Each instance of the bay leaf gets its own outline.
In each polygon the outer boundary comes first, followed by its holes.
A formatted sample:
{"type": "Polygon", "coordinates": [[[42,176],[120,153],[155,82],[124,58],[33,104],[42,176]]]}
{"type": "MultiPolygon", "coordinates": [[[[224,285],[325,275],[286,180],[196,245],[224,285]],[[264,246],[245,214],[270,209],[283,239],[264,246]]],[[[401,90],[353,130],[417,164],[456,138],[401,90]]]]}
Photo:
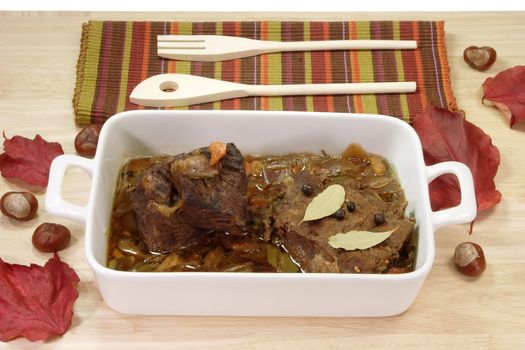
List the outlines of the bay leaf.
{"type": "Polygon", "coordinates": [[[379,244],[386,240],[397,228],[397,227],[392,230],[383,232],[361,231],[351,231],[344,233],[339,233],[329,237],[328,244],[334,248],[342,248],[346,250],[364,250],[379,244]]]}
{"type": "Polygon", "coordinates": [[[273,245],[267,245],[267,260],[269,264],[276,268],[277,272],[289,272],[294,273],[298,271],[299,269],[298,265],[294,262],[290,255],[273,245]]]}
{"type": "Polygon", "coordinates": [[[301,221],[310,221],[320,219],[331,215],[340,209],[345,199],[345,189],[340,184],[334,184],[329,186],[315,197],[306,208],[304,217],[301,221]]]}

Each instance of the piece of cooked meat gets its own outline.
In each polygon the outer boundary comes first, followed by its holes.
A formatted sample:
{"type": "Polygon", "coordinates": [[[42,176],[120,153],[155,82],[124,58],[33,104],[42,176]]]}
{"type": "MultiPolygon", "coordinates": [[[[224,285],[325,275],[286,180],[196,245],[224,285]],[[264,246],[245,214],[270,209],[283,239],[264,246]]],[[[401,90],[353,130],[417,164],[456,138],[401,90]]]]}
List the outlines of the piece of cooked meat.
{"type": "Polygon", "coordinates": [[[150,250],[154,252],[167,252],[193,246],[199,243],[208,231],[221,231],[240,236],[246,232],[246,209],[247,203],[246,194],[247,180],[242,153],[231,143],[226,146],[226,153],[216,165],[210,165],[210,155],[206,147],[172,157],[162,157],[148,166],[137,181],[132,198],[132,207],[136,217],[141,237],[150,250]]]}
{"type": "Polygon", "coordinates": [[[284,187],[282,200],[276,202],[273,209],[274,221],[274,226],[285,248],[298,263],[305,272],[323,272],[380,273],[385,271],[393,261],[399,258],[399,253],[412,232],[414,224],[409,218],[404,217],[404,209],[407,203],[402,196],[394,197],[392,201],[384,201],[372,192],[361,189],[356,180],[350,177],[338,178],[336,182],[342,185],[346,192],[345,202],[350,201],[355,202],[355,209],[353,213],[346,212],[344,220],[338,220],[333,217],[327,217],[320,220],[300,223],[304,215],[305,209],[313,197],[307,197],[302,193],[301,188],[305,181],[314,186],[315,191],[314,196],[333,183],[331,178],[322,174],[300,174],[288,177],[282,183],[284,187]],[[395,232],[386,240],[380,244],[365,250],[347,251],[343,249],[332,248],[328,243],[328,238],[334,234],[347,232],[352,230],[375,231],[387,231],[396,228],[395,232]],[[386,219],[384,225],[376,226],[373,219],[375,213],[383,213],[386,219]],[[312,176],[318,179],[312,182],[312,176]]]}
{"type": "Polygon", "coordinates": [[[179,215],[181,220],[190,226],[212,231],[223,231],[238,236],[246,234],[247,178],[244,166],[243,156],[233,143],[227,143],[226,153],[216,165],[210,165],[210,155],[205,147],[177,157],[171,164],[170,169],[173,183],[178,192],[180,203],[179,215]]]}
{"type": "Polygon", "coordinates": [[[171,158],[149,166],[138,180],[132,198],[132,207],[136,217],[140,235],[144,242],[152,252],[163,253],[196,245],[202,240],[203,236],[202,230],[191,226],[180,219],[178,196],[177,191],[173,185],[171,179],[170,166],[173,159],[171,158]]]}

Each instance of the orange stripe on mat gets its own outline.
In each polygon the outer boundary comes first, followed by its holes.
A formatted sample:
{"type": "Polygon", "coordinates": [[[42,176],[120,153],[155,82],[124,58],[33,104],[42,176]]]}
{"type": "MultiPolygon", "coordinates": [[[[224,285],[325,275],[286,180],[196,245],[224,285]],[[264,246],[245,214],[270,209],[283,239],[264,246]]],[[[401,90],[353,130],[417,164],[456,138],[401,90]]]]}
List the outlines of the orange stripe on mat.
{"type": "MultiPolygon", "coordinates": [[[[145,25],[144,46],[144,48],[142,60],[141,81],[145,80],[147,78],[149,65],[149,49],[150,45],[151,27],[151,22],[146,22],[145,25]]],[[[138,109],[144,109],[145,107],[139,104],[138,109]]]]}

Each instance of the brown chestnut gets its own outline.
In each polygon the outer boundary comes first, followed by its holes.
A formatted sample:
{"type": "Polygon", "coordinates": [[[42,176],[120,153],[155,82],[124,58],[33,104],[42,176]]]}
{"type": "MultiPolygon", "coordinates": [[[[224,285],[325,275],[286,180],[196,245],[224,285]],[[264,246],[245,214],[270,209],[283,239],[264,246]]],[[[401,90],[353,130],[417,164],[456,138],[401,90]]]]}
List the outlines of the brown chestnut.
{"type": "Polygon", "coordinates": [[[462,273],[469,276],[478,276],[485,270],[486,266],[486,262],[483,250],[478,244],[471,242],[463,242],[458,245],[455,250],[454,257],[454,262],[457,269],[462,273]]]}
{"type": "Polygon", "coordinates": [[[485,46],[481,47],[473,46],[468,46],[464,51],[463,56],[466,63],[471,67],[479,71],[484,71],[488,69],[495,61],[497,56],[496,52],[493,48],[485,46]]]}
{"type": "Polygon", "coordinates": [[[33,234],[32,239],[33,246],[38,250],[42,252],[54,252],[59,251],[67,247],[69,243],[71,235],[70,230],[66,227],[62,225],[53,223],[43,223],[36,228],[33,234]]]}
{"type": "Polygon", "coordinates": [[[74,142],[76,150],[80,155],[90,157],[95,155],[97,147],[99,135],[101,129],[101,125],[95,124],[91,124],[80,131],[77,135],[74,142]]]}
{"type": "Polygon", "coordinates": [[[38,200],[32,193],[28,192],[18,192],[12,191],[4,194],[0,199],[0,209],[3,214],[8,217],[22,221],[27,221],[35,217],[38,209],[38,200]]]}

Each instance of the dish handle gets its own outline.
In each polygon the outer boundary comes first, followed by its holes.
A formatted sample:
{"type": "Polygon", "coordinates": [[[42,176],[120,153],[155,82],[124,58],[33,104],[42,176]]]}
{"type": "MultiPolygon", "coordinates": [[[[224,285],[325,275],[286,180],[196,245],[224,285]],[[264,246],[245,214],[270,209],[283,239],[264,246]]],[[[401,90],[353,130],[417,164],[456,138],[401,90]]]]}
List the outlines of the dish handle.
{"type": "Polygon", "coordinates": [[[48,184],[45,199],[46,211],[53,215],[62,217],[76,221],[85,224],[86,219],[87,205],[83,206],[75,205],[66,201],[62,197],[62,185],[65,173],[69,167],[77,167],[83,170],[91,177],[93,169],[93,160],[78,156],[72,155],[62,155],[55,158],[51,165],[48,184]]]}
{"type": "Polygon", "coordinates": [[[461,198],[460,204],[454,207],[432,212],[432,219],[435,230],[441,227],[452,224],[467,223],[475,219],[477,212],[476,198],[475,193],[472,175],[470,169],[463,163],[452,161],[448,162],[443,162],[430,166],[426,166],[427,182],[429,183],[439,176],[446,174],[451,174],[455,175],[459,183],[461,198]]]}

